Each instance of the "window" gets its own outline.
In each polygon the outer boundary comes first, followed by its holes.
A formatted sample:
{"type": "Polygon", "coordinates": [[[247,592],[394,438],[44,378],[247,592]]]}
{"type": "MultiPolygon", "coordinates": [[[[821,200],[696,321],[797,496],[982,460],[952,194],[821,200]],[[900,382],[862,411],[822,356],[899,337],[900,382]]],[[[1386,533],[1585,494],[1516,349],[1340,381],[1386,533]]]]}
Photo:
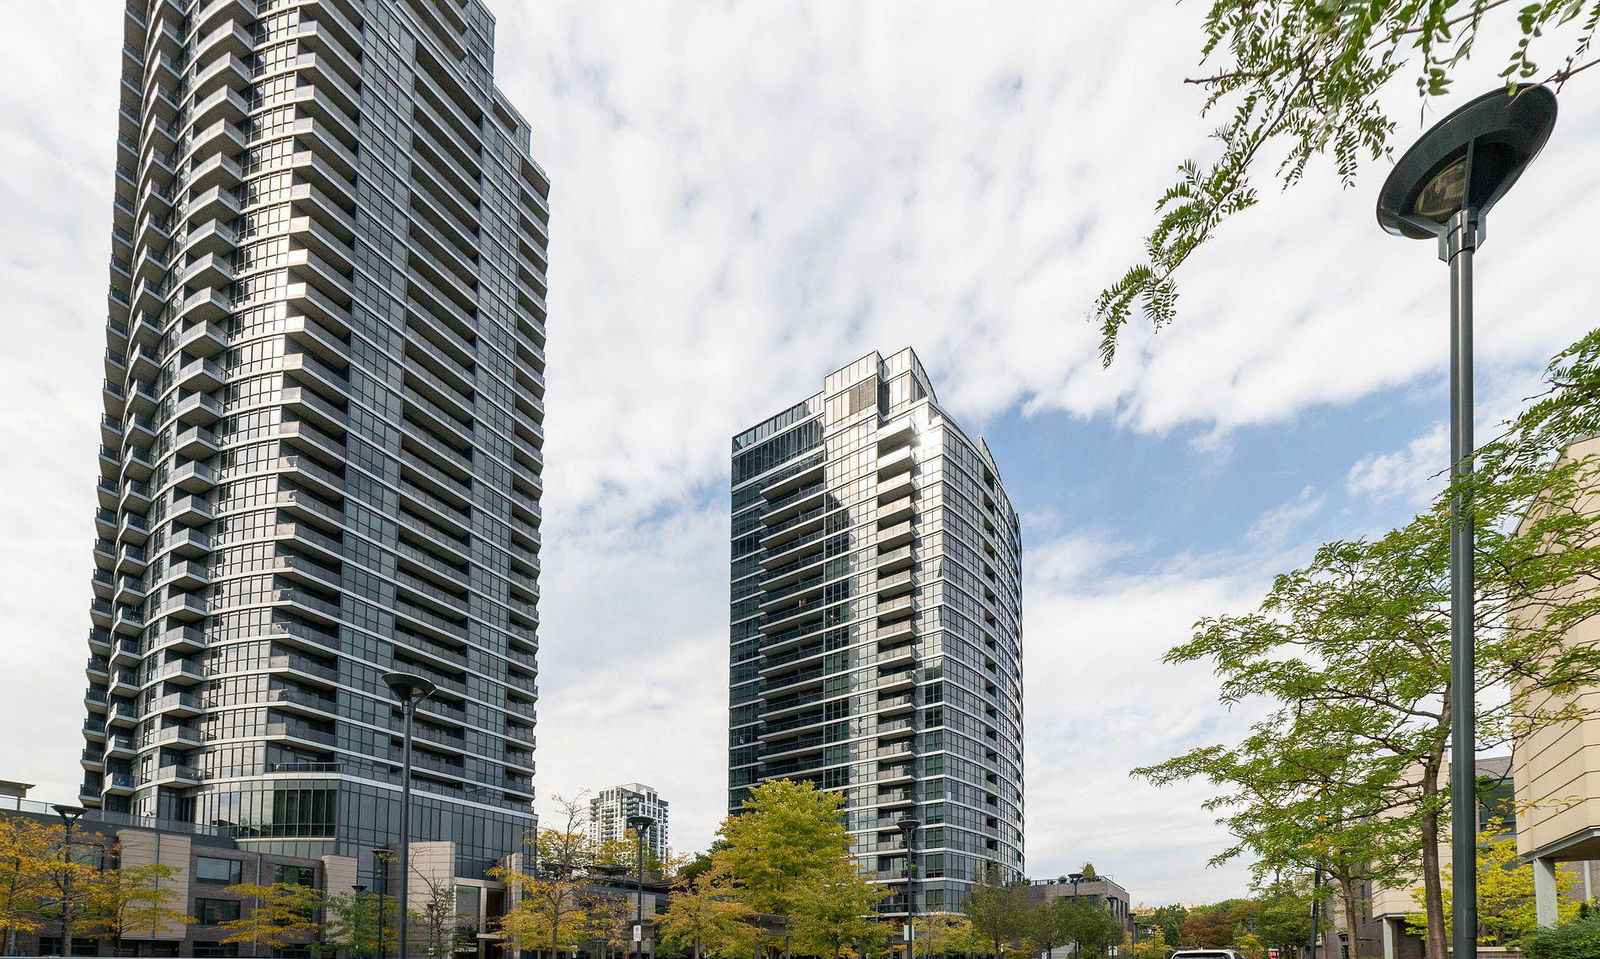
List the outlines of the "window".
{"type": "Polygon", "coordinates": [[[200,942],[196,941],[193,945],[193,955],[199,959],[222,959],[222,957],[236,957],[238,953],[238,943],[200,942]]]}
{"type": "Polygon", "coordinates": [[[284,865],[280,865],[275,868],[275,883],[287,883],[315,887],[315,868],[284,865]]]}
{"type": "Polygon", "coordinates": [[[199,925],[214,926],[226,921],[237,920],[240,916],[240,903],[235,900],[224,900],[197,898],[195,902],[195,917],[199,925]]]}
{"type": "Polygon", "coordinates": [[[198,883],[213,885],[228,885],[237,884],[242,881],[242,865],[240,861],[197,855],[195,863],[195,878],[198,883]]]}

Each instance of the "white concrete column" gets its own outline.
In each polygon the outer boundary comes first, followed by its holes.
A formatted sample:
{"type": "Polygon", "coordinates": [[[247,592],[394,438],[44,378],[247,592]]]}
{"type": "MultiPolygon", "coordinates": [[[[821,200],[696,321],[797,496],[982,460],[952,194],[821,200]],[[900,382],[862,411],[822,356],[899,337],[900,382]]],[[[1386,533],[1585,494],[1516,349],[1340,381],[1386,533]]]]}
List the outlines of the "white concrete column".
{"type": "Polygon", "coordinates": [[[1556,925],[1558,920],[1558,905],[1557,864],[1555,860],[1547,858],[1535,858],[1531,862],[1534,877],[1536,917],[1537,926],[1550,927],[1556,925]]]}
{"type": "Polygon", "coordinates": [[[1386,917],[1381,920],[1382,938],[1382,953],[1383,959],[1396,959],[1396,941],[1395,920],[1386,917]]]}

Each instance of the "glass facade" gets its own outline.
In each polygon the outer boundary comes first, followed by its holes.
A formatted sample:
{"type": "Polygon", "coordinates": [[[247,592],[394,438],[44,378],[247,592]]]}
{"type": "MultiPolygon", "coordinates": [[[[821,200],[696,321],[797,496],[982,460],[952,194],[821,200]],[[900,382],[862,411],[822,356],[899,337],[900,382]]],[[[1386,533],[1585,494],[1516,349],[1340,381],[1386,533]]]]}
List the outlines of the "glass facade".
{"type": "Polygon", "coordinates": [[[873,353],[828,376],[822,393],[734,437],[732,471],[729,804],[736,811],[756,783],[773,779],[805,780],[845,795],[855,853],[868,872],[894,889],[882,910],[904,913],[908,855],[897,822],[908,815],[920,819],[918,907],[957,911],[977,875],[990,863],[1005,877],[1020,877],[1023,867],[1020,528],[989,451],[945,415],[915,354],[909,348],[886,358],[873,353]]]}
{"type": "Polygon", "coordinates": [[[464,864],[485,864],[511,851],[532,821],[549,180],[529,155],[529,127],[492,84],[493,19],[479,0],[130,0],[125,4],[120,116],[89,660],[82,802],[112,812],[221,826],[246,841],[294,855],[355,854],[398,835],[400,715],[380,676],[393,669],[422,674],[439,686],[416,717],[416,839],[455,839],[464,864]]]}

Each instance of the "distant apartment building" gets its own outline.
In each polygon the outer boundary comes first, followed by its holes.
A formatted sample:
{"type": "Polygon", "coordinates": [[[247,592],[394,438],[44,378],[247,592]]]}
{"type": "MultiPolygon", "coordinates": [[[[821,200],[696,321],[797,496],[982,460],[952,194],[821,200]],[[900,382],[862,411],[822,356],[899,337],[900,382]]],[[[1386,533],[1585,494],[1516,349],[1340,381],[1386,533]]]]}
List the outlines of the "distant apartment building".
{"type": "Polygon", "coordinates": [[[225,2],[125,1],[114,10],[123,27],[106,348],[80,800],[91,809],[218,830],[263,855],[352,857],[370,874],[369,851],[398,837],[400,715],[381,677],[390,670],[421,674],[438,687],[416,720],[416,839],[451,841],[463,864],[494,863],[532,826],[542,468],[548,179],[529,153],[530,127],[493,84],[493,20],[482,0],[289,0],[225,2]]]}
{"type": "Polygon", "coordinates": [[[629,783],[605,789],[590,801],[590,837],[599,842],[611,842],[625,839],[629,830],[628,819],[634,816],[649,816],[654,822],[643,834],[645,846],[657,861],[664,861],[669,851],[669,803],[659,796],[654,788],[638,783],[629,783]]]}
{"type": "Polygon", "coordinates": [[[992,454],[945,413],[915,353],[906,348],[891,355],[869,354],[827,376],[821,391],[733,437],[732,475],[729,809],[736,813],[754,785],[776,779],[807,781],[844,795],[855,854],[872,876],[893,890],[881,908],[889,915],[907,910],[907,849],[899,823],[908,816],[919,820],[919,911],[958,910],[976,878],[991,867],[1008,881],[1023,871],[1021,531],[992,454]]]}

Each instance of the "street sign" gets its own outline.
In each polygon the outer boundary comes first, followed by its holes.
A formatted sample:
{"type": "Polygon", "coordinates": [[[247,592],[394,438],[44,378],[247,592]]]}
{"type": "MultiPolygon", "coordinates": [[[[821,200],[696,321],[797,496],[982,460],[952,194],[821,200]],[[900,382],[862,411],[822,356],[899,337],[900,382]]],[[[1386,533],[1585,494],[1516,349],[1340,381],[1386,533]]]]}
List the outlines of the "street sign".
{"type": "Polygon", "coordinates": [[[1268,959],[1280,959],[1280,950],[1277,948],[1268,948],[1267,953],[1268,959]]]}
{"type": "Polygon", "coordinates": [[[632,927],[632,942],[643,942],[643,925],[635,923],[632,927]]]}

